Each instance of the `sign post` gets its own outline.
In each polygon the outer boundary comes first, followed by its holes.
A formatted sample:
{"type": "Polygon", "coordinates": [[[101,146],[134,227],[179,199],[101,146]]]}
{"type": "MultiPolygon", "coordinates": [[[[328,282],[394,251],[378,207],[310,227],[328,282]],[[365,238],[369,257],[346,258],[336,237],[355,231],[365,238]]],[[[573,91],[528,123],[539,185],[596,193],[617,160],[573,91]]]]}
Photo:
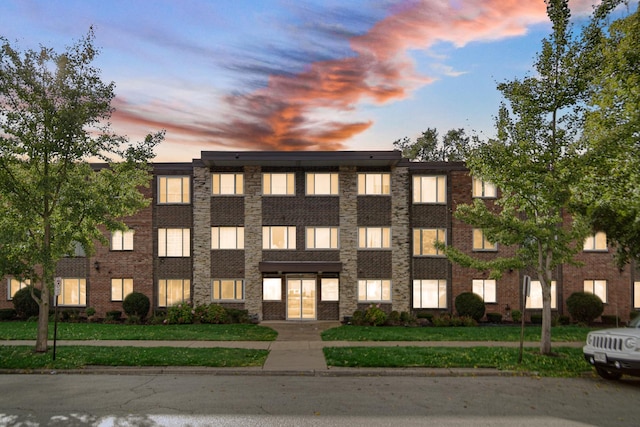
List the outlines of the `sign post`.
{"type": "Polygon", "coordinates": [[[521,364],[523,355],[524,330],[525,320],[526,299],[530,294],[530,290],[531,280],[530,276],[526,275],[523,277],[522,292],[521,315],[521,325],[520,344],[519,349],[518,364],[521,364]]]}
{"type": "Polygon", "coordinates": [[[56,361],[56,351],[57,333],[58,311],[58,296],[60,295],[62,286],[62,278],[57,276],[54,280],[54,333],[53,356],[53,360],[56,361]]]}

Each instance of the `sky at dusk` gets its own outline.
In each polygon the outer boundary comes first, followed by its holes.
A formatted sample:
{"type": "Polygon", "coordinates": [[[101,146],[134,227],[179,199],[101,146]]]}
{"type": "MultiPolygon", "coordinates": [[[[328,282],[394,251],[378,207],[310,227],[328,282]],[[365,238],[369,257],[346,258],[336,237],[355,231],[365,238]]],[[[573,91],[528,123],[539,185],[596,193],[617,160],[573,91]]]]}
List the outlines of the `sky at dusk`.
{"type": "MultiPolygon", "coordinates": [[[[61,51],[94,27],[96,44],[102,51],[95,64],[102,70],[102,80],[116,83],[115,114],[111,117],[114,130],[137,141],[147,134],[166,128],[166,139],[157,150],[156,162],[190,161],[209,150],[391,150],[394,141],[406,137],[414,138],[429,127],[436,127],[442,135],[451,128],[464,128],[468,133],[488,137],[493,135],[493,118],[502,99],[495,83],[529,74],[541,39],[551,31],[543,0],[301,0],[125,0],[1,0],[0,5],[0,35],[21,49],[36,49],[41,44],[61,51]]],[[[570,4],[575,18],[587,16],[596,0],[572,0],[570,4]]]]}

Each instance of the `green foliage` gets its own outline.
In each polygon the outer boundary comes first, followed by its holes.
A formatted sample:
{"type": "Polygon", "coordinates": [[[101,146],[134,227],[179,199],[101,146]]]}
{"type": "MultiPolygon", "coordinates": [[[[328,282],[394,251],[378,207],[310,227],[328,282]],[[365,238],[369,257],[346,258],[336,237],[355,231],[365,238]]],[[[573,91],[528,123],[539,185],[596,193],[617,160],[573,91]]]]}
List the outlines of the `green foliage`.
{"type": "Polygon", "coordinates": [[[463,161],[468,148],[470,144],[470,138],[466,136],[465,132],[462,128],[450,130],[440,139],[436,128],[428,128],[414,142],[407,137],[394,141],[393,146],[402,152],[403,156],[410,159],[418,161],[463,161]]]}
{"type": "Polygon", "coordinates": [[[226,309],[222,306],[218,304],[204,304],[196,307],[194,316],[194,320],[201,323],[212,324],[224,324],[229,323],[230,319],[226,309]]]}
{"type": "Polygon", "coordinates": [[[85,309],[85,312],[88,317],[91,317],[95,315],[96,313],[96,309],[92,307],[89,307],[85,309]]]}
{"type": "Polygon", "coordinates": [[[229,323],[236,324],[243,324],[252,323],[248,313],[248,310],[244,309],[240,309],[225,307],[229,319],[229,323]]]}
{"type": "Polygon", "coordinates": [[[409,312],[404,311],[400,313],[400,322],[405,325],[412,325],[416,323],[416,317],[414,316],[409,312]]]}
{"type": "Polygon", "coordinates": [[[540,314],[534,313],[535,314],[531,314],[530,319],[532,324],[537,325],[538,325],[542,324],[543,316],[544,315],[540,314]]]}
{"type": "Polygon", "coordinates": [[[387,319],[385,324],[391,326],[399,326],[401,323],[401,319],[400,312],[393,310],[388,314],[387,319]]]}
{"type": "Polygon", "coordinates": [[[501,313],[491,312],[490,312],[486,314],[487,320],[491,323],[501,323],[502,321],[502,317],[503,317],[501,313]]]}
{"type": "Polygon", "coordinates": [[[189,302],[182,302],[168,308],[167,311],[166,320],[167,324],[189,324],[193,323],[195,314],[195,310],[189,302]]]}
{"type": "Polygon", "coordinates": [[[17,313],[15,309],[11,308],[3,308],[5,309],[0,309],[0,321],[2,321],[13,320],[17,315],[17,313]]]}
{"type": "Polygon", "coordinates": [[[106,316],[105,321],[110,322],[118,322],[121,320],[122,312],[123,311],[117,310],[106,311],[106,316]]]}
{"type": "Polygon", "coordinates": [[[485,305],[482,297],[472,292],[466,292],[458,295],[455,299],[455,307],[459,316],[464,317],[472,317],[476,322],[481,320],[485,313],[485,305]]]}
{"type": "Polygon", "coordinates": [[[595,294],[587,292],[575,292],[566,299],[567,308],[571,316],[575,321],[587,324],[592,322],[603,313],[604,307],[602,300],[595,294]]]}
{"type": "Polygon", "coordinates": [[[364,311],[360,310],[356,310],[353,314],[352,319],[351,321],[353,325],[365,325],[365,315],[364,311]]]}
{"type": "Polygon", "coordinates": [[[33,316],[37,316],[39,312],[39,305],[33,298],[31,294],[32,290],[36,298],[40,298],[41,294],[39,289],[28,286],[17,291],[14,295],[12,301],[18,317],[23,319],[27,319],[33,316]]]}
{"type": "Polygon", "coordinates": [[[374,305],[370,305],[367,309],[364,314],[364,320],[366,324],[373,326],[380,326],[384,325],[387,320],[387,314],[378,306],[374,305]]]}
{"type": "Polygon", "coordinates": [[[150,301],[148,297],[144,294],[139,292],[133,292],[127,295],[123,301],[123,309],[127,316],[137,316],[141,319],[144,319],[147,315],[149,311],[150,307],[150,301]]]}
{"type": "Polygon", "coordinates": [[[439,327],[464,327],[462,326],[470,327],[477,326],[477,321],[471,317],[467,316],[459,317],[461,316],[453,316],[447,313],[439,316],[434,317],[432,322],[434,326],[439,327]]]}
{"type": "Polygon", "coordinates": [[[521,322],[522,318],[522,312],[519,310],[512,310],[511,315],[513,321],[517,323],[521,322]]]}

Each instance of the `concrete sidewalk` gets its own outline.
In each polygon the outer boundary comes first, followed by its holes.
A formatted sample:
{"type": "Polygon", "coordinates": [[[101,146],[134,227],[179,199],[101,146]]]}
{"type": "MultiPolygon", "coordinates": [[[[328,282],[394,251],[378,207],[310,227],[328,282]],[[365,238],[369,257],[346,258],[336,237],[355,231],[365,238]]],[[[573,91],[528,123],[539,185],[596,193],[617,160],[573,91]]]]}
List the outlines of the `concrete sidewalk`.
{"type": "MultiPolygon", "coordinates": [[[[270,327],[278,332],[277,340],[273,341],[164,341],[130,340],[115,341],[58,340],[56,346],[130,346],[135,347],[240,348],[269,350],[269,354],[266,361],[262,367],[241,368],[174,367],[100,367],[96,366],[74,371],[73,373],[146,374],[171,373],[195,373],[199,374],[236,375],[246,374],[253,375],[302,375],[335,376],[355,375],[362,376],[381,375],[412,376],[491,375],[513,375],[513,373],[489,369],[374,368],[339,368],[327,366],[323,351],[324,347],[402,347],[406,346],[423,347],[518,347],[520,342],[466,341],[322,341],[320,335],[324,330],[339,326],[339,322],[261,322],[262,326],[270,327]]],[[[18,340],[0,341],[0,345],[36,345],[34,340],[18,340]]],[[[565,347],[582,347],[583,342],[567,342],[554,345],[565,347]]],[[[525,342],[524,347],[538,347],[540,342],[525,342]]],[[[63,370],[56,373],[71,373],[63,370]]],[[[50,368],[42,373],[50,373],[50,368]]]]}

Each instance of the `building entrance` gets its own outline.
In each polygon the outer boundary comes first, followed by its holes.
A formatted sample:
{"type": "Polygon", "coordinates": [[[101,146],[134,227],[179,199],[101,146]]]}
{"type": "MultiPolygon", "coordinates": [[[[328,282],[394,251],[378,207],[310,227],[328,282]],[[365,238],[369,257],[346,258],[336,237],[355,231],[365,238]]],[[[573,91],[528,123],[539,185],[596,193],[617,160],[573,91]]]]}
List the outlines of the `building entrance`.
{"type": "Polygon", "coordinates": [[[316,311],[316,286],[317,280],[315,275],[301,276],[297,275],[295,276],[291,275],[286,277],[287,303],[287,320],[316,320],[317,316],[316,311]]]}

